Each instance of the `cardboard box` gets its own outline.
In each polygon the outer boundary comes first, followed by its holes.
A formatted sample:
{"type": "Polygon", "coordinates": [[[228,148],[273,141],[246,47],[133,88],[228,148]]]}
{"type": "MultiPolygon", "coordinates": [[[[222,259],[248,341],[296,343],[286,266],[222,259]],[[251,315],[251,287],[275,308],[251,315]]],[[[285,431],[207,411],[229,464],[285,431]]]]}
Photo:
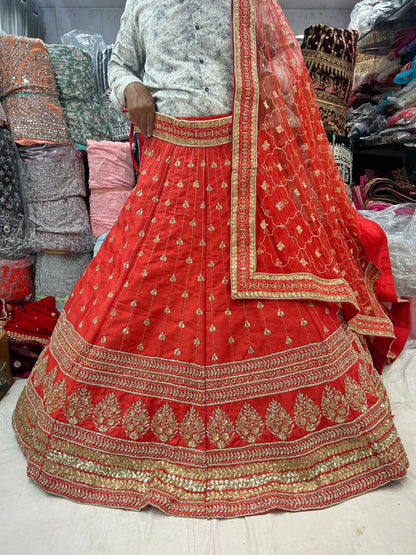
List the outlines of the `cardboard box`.
{"type": "Polygon", "coordinates": [[[13,379],[10,367],[9,358],[9,349],[7,336],[4,331],[0,331],[0,401],[12,385],[13,379]]]}

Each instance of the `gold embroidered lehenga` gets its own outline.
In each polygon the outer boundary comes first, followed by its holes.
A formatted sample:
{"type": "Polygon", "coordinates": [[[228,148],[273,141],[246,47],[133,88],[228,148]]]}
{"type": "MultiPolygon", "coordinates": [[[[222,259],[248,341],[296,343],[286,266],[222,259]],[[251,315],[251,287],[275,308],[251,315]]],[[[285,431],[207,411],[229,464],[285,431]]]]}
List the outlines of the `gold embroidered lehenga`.
{"type": "Polygon", "coordinates": [[[136,509],[151,505],[178,516],[230,517],[262,513],[276,509],[301,510],[326,507],[405,475],[407,459],[391,418],[387,396],[376,369],[398,353],[406,337],[406,318],[402,304],[397,305],[384,234],[372,223],[360,219],[352,209],[323,128],[299,48],[277,3],[270,0],[233,0],[235,87],[233,116],[190,121],[157,115],[153,137],[142,140],[140,177],[114,228],[75,288],[18,402],[13,420],[18,441],[28,461],[28,475],[48,491],[81,502],[136,509]],[[375,297],[374,288],[381,299],[393,304],[390,318],[375,297]]]}

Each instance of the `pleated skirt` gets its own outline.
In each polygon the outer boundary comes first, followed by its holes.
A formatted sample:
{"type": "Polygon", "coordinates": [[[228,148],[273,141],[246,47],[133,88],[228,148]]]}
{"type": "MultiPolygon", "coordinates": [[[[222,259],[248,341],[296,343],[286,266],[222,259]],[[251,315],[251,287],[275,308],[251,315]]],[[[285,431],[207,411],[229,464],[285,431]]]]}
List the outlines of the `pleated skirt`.
{"type": "Polygon", "coordinates": [[[215,518],[254,515],[278,509],[292,511],[321,508],[371,490],[405,474],[408,462],[393,422],[386,392],[373,365],[364,339],[348,328],[339,305],[307,300],[280,300],[232,299],[230,283],[230,180],[232,161],[229,118],[183,123],[165,118],[165,127],[143,143],[140,177],[109,235],[75,287],[14,411],[13,424],[17,438],[28,463],[28,475],[48,492],[80,502],[138,510],[150,505],[174,515],[215,518]]]}

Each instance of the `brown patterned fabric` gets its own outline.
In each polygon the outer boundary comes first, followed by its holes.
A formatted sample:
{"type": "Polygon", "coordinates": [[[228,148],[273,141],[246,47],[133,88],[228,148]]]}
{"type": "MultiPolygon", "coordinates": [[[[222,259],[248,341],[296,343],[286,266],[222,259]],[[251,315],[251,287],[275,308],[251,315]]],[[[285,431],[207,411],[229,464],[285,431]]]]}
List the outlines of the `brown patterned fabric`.
{"type": "Polygon", "coordinates": [[[358,31],[329,27],[322,24],[309,26],[304,33],[304,38],[301,46],[303,55],[309,72],[316,95],[325,130],[329,133],[344,135],[349,96],[351,92],[357,49],[358,31]]]}

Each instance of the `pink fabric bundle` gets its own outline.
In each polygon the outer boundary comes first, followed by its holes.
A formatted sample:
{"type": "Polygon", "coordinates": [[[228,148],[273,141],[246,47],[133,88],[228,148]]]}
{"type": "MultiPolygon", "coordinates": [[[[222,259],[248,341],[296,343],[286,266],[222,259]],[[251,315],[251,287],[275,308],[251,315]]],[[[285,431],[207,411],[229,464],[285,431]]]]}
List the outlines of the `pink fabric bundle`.
{"type": "Polygon", "coordinates": [[[117,218],[123,206],[135,185],[136,180],[129,143],[87,140],[87,151],[89,171],[89,187],[91,192],[90,201],[90,218],[91,226],[94,237],[99,237],[111,229],[117,218]]]}

